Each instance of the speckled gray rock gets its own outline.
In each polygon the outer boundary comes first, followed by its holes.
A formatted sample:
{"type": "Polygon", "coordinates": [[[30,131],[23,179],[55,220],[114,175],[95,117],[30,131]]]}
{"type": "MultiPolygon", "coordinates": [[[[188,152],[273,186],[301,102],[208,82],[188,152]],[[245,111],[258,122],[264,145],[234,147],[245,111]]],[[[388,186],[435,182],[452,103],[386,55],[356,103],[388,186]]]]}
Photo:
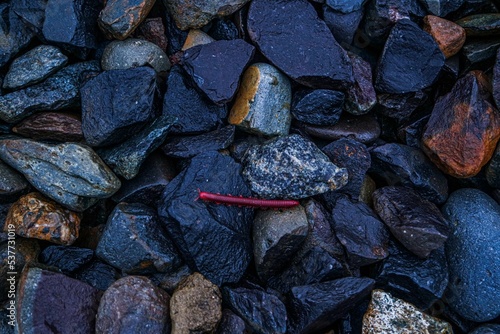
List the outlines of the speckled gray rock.
{"type": "Polygon", "coordinates": [[[452,309],[464,318],[478,322],[490,321],[500,315],[500,266],[498,262],[500,255],[500,206],[490,197],[478,189],[459,189],[451,194],[448,200],[442,209],[444,216],[451,222],[452,232],[445,245],[450,275],[447,296],[448,303],[452,309]]]}
{"type": "Polygon", "coordinates": [[[30,183],[42,193],[70,209],[76,211],[83,211],[97,202],[98,198],[106,198],[112,196],[119,188],[121,184],[119,180],[92,149],[84,145],[74,143],[48,144],[27,139],[9,137],[0,140],[0,158],[23,174],[30,183]]]}
{"type": "Polygon", "coordinates": [[[24,177],[0,160],[0,202],[5,203],[11,202],[17,200],[21,194],[28,192],[29,188],[29,184],[24,177]]]}
{"type": "Polygon", "coordinates": [[[308,197],[340,188],[346,184],[348,179],[347,170],[334,165],[324,153],[311,142],[298,135],[289,135],[291,136],[280,137],[261,146],[255,146],[250,149],[244,158],[245,167],[243,173],[249,182],[252,191],[264,198],[289,198],[298,199],[308,197]]]}
{"type": "Polygon", "coordinates": [[[233,106],[230,112],[228,123],[236,125],[246,131],[267,136],[287,135],[289,131],[291,120],[290,108],[292,96],[291,86],[288,78],[273,66],[265,63],[257,63],[252,65],[245,71],[233,106]]]}
{"type": "Polygon", "coordinates": [[[88,61],[74,64],[66,67],[56,73],[43,82],[5,95],[0,97],[0,119],[9,123],[16,123],[31,114],[37,111],[54,110],[58,110],[79,105],[80,101],[79,86],[80,88],[80,75],[85,71],[99,71],[100,67],[97,61],[88,61]]]}
{"type": "Polygon", "coordinates": [[[113,41],[107,45],[103,52],[101,60],[101,65],[103,70],[127,69],[129,68],[143,66],[151,66],[157,73],[169,71],[170,67],[170,63],[168,58],[164,51],[156,45],[150,42],[140,39],[130,38],[123,41],[113,41]]]}
{"type": "Polygon", "coordinates": [[[4,79],[3,88],[10,89],[15,89],[25,87],[43,80],[67,64],[68,59],[57,47],[46,45],[41,45],[36,47],[13,61],[4,79]]]}

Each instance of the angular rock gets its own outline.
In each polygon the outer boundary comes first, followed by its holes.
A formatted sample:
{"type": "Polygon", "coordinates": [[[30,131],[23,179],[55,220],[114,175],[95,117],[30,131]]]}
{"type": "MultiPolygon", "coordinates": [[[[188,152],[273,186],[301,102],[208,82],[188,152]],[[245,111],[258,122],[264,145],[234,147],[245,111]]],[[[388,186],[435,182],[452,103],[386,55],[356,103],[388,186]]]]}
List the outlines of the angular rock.
{"type": "Polygon", "coordinates": [[[9,70],[4,79],[2,87],[8,89],[17,89],[37,83],[45,79],[66,65],[68,58],[56,47],[48,45],[41,45],[34,48],[20,57],[15,59],[11,64],[9,70]]]}
{"type": "Polygon", "coordinates": [[[313,88],[344,89],[353,84],[352,66],[346,52],[337,43],[324,21],[320,20],[312,5],[305,0],[280,1],[254,0],[250,6],[248,16],[248,32],[251,39],[258,47],[264,56],[293,80],[303,85],[313,88]]]}
{"type": "Polygon", "coordinates": [[[168,42],[165,31],[165,27],[161,17],[156,17],[152,18],[147,18],[139,25],[138,30],[139,35],[144,39],[158,46],[161,50],[165,52],[167,50],[168,42]]]}
{"type": "Polygon", "coordinates": [[[100,28],[109,39],[116,38],[114,39],[122,40],[126,39],[139,25],[147,16],[155,3],[155,0],[131,0],[127,1],[117,0],[110,0],[105,2],[105,6],[99,14],[97,22],[100,28]]]}
{"type": "Polygon", "coordinates": [[[185,51],[195,46],[208,44],[213,42],[216,40],[201,30],[197,29],[190,29],[184,44],[182,47],[182,51],[185,51]]]}
{"type": "Polygon", "coordinates": [[[368,296],[372,289],[375,281],[369,278],[347,277],[331,281],[303,286],[293,287],[289,295],[290,325],[289,333],[302,333],[307,334],[317,332],[326,329],[343,316],[360,301],[367,296],[368,296]]]}
{"type": "Polygon", "coordinates": [[[45,9],[47,4],[47,0],[12,0],[11,3],[12,9],[22,20],[25,25],[29,27],[31,31],[36,32],[36,34],[41,35],[41,31],[43,27],[43,23],[45,16],[45,9]]]}
{"type": "Polygon", "coordinates": [[[459,25],[464,29],[468,36],[494,36],[500,34],[500,14],[496,13],[483,13],[469,16],[462,18],[455,23],[459,25]]]}
{"type": "Polygon", "coordinates": [[[169,307],[170,297],[165,291],[155,286],[148,278],[141,276],[127,276],[113,283],[103,294],[99,305],[95,323],[96,329],[96,333],[108,333],[112,334],[125,333],[142,333],[146,334],[169,333],[171,329],[169,315],[170,311],[169,307]]]}
{"type": "Polygon", "coordinates": [[[175,250],[171,240],[164,234],[158,220],[155,210],[139,203],[130,204],[124,203],[119,203],[110,215],[102,236],[96,249],[96,255],[101,259],[128,274],[150,274],[156,272],[161,272],[172,273],[180,264],[180,258],[175,250]]]}
{"type": "Polygon", "coordinates": [[[394,187],[390,186],[377,189],[373,195],[373,203],[374,209],[388,227],[393,235],[409,250],[416,255],[422,258],[426,258],[434,250],[442,247],[450,234],[450,224],[443,216],[435,204],[422,198],[413,189],[405,187],[394,187]]]}
{"type": "Polygon", "coordinates": [[[150,42],[141,39],[129,38],[122,41],[113,41],[107,45],[103,52],[101,63],[102,69],[106,71],[111,70],[123,70],[136,67],[145,66],[150,66],[158,73],[167,72],[170,68],[170,62],[165,52],[156,45],[150,42]]]}
{"type": "Polygon", "coordinates": [[[285,306],[281,300],[275,295],[268,293],[258,288],[247,288],[243,287],[231,288],[227,287],[223,289],[224,296],[224,300],[234,312],[244,320],[252,330],[258,333],[269,333],[284,334],[287,329],[287,314],[285,306]]]}
{"type": "Polygon", "coordinates": [[[82,124],[80,115],[58,112],[40,112],[26,118],[14,127],[11,129],[14,133],[37,140],[48,140],[64,142],[78,142],[83,140],[82,124]]]}
{"type": "Polygon", "coordinates": [[[491,197],[476,189],[460,189],[451,194],[448,200],[442,209],[444,216],[452,223],[452,232],[446,244],[446,254],[449,266],[450,282],[446,296],[449,306],[462,317],[469,320],[480,322],[492,320],[500,315],[500,306],[497,302],[500,298],[500,267],[496,264],[500,254],[500,207],[491,197]]]}
{"type": "Polygon", "coordinates": [[[173,17],[178,28],[182,30],[185,30],[189,28],[201,28],[217,16],[229,16],[246,4],[250,0],[205,0],[201,1],[189,0],[163,0],[164,5],[173,17]]]}
{"type": "Polygon", "coordinates": [[[371,151],[372,161],[372,166],[370,171],[383,179],[389,186],[407,186],[412,188],[422,197],[436,204],[443,204],[448,195],[448,183],[445,177],[428,159],[419,149],[400,144],[391,143],[377,147],[371,151]]]}
{"type": "Polygon", "coordinates": [[[64,208],[38,193],[34,192],[21,197],[18,201],[13,204],[9,210],[6,220],[5,226],[13,225],[16,235],[28,238],[34,238],[64,245],[70,245],[75,242],[79,235],[80,219],[79,215],[64,208]]]}
{"type": "Polygon", "coordinates": [[[395,334],[407,331],[413,333],[429,333],[452,334],[453,330],[450,324],[437,318],[432,317],[420,311],[412,305],[403,300],[392,297],[392,295],[381,290],[374,290],[372,293],[372,300],[366,313],[363,319],[363,334],[373,333],[374,334],[395,334]]]}
{"type": "Polygon", "coordinates": [[[100,291],[87,284],[60,274],[32,267],[26,267],[19,282],[17,308],[17,326],[20,333],[52,332],[65,333],[94,333],[95,319],[101,295],[100,291]]]}
{"type": "Polygon", "coordinates": [[[76,271],[89,262],[90,262],[94,255],[94,251],[90,249],[70,246],[49,246],[42,251],[39,258],[40,263],[46,264],[58,268],[63,274],[69,275],[76,271]]]}
{"type": "Polygon", "coordinates": [[[419,26],[407,19],[403,19],[398,21],[392,29],[386,43],[378,64],[375,82],[375,88],[379,91],[385,93],[394,93],[399,94],[417,91],[431,86],[437,78],[444,64],[445,57],[432,37],[418,27],[419,26]]]}
{"type": "Polygon", "coordinates": [[[358,32],[358,28],[361,21],[363,17],[363,10],[361,9],[356,10],[349,13],[343,13],[339,11],[332,9],[328,4],[322,5],[323,18],[328,27],[333,35],[336,41],[342,46],[348,48],[353,42],[354,38],[358,32]]]}
{"type": "Polygon", "coordinates": [[[165,31],[168,41],[167,54],[176,58],[181,50],[184,44],[187,37],[188,33],[187,31],[183,31],[178,28],[172,16],[169,11],[165,11],[163,16],[166,27],[166,31],[165,31]]]}
{"type": "Polygon", "coordinates": [[[424,128],[430,118],[430,114],[419,115],[417,114],[402,125],[398,129],[398,139],[406,145],[416,148],[421,148],[421,139],[424,128]]]}
{"type": "Polygon", "coordinates": [[[252,58],[254,53],[255,48],[241,39],[227,41],[223,40],[203,45],[199,45],[186,50],[183,57],[183,67],[199,88],[202,91],[215,103],[221,105],[228,102],[232,99],[236,92],[241,74],[252,58]]]}
{"type": "Polygon", "coordinates": [[[228,122],[235,125],[248,132],[265,136],[279,136],[288,134],[291,122],[290,106],[292,101],[292,91],[289,79],[277,69],[271,65],[264,63],[256,63],[247,68],[242,78],[240,87],[229,115],[228,122]]]}
{"type": "Polygon", "coordinates": [[[419,0],[429,12],[439,17],[444,17],[460,8],[464,4],[465,0],[419,0]]]}
{"type": "Polygon", "coordinates": [[[182,281],[192,274],[193,272],[187,265],[183,265],[178,269],[174,273],[165,275],[166,274],[156,274],[150,277],[155,280],[155,284],[158,284],[158,286],[165,290],[170,294],[172,294],[182,281]]]}
{"type": "Polygon", "coordinates": [[[424,19],[424,24],[423,29],[433,37],[446,59],[458,53],[464,44],[466,37],[465,30],[460,25],[433,15],[427,15],[424,19]]]}
{"type": "Polygon", "coordinates": [[[480,71],[473,71],[457,81],[451,92],[437,100],[422,138],[424,151],[435,164],[446,173],[457,178],[466,178],[476,175],[492,156],[500,136],[500,116],[495,108],[485,99],[485,91],[480,71]]]}
{"type": "Polygon", "coordinates": [[[350,13],[358,10],[362,8],[364,4],[365,0],[355,0],[351,1],[341,0],[325,0],[326,4],[331,8],[337,11],[344,13],[350,13]]]}
{"type": "Polygon", "coordinates": [[[157,89],[156,74],[154,70],[148,67],[140,67],[131,69],[106,71],[87,81],[81,89],[82,113],[82,129],[87,143],[91,146],[103,146],[116,144],[124,141],[132,133],[136,133],[155,117],[154,101],[157,89]]]}
{"type": "Polygon", "coordinates": [[[198,271],[217,285],[227,282],[238,282],[250,263],[252,257],[251,238],[251,228],[253,213],[251,209],[225,206],[198,200],[198,190],[215,193],[228,194],[248,197],[251,193],[241,175],[241,166],[228,156],[224,156],[216,152],[205,152],[191,159],[186,168],[175,178],[166,187],[161,200],[158,211],[164,225],[167,229],[186,262],[193,271],[198,271]]]}
{"type": "Polygon", "coordinates": [[[216,129],[217,125],[222,124],[227,115],[227,109],[223,106],[217,106],[191,85],[188,80],[181,67],[176,65],[171,70],[168,78],[166,91],[163,102],[163,114],[178,118],[178,121],[172,129],[172,133],[177,134],[193,134],[206,132],[216,129]]]}
{"type": "Polygon", "coordinates": [[[53,111],[78,106],[80,102],[80,75],[86,71],[99,71],[99,64],[95,61],[90,61],[70,65],[53,75],[43,82],[2,96],[0,96],[0,119],[9,123],[15,123],[37,111],[53,111]]]}
{"type": "Polygon", "coordinates": [[[269,142],[261,146],[254,146],[246,153],[243,174],[249,182],[253,192],[264,198],[287,198],[300,199],[340,188],[346,184],[348,176],[346,169],[338,167],[329,161],[328,157],[323,153],[311,142],[298,135],[289,135],[269,142]]]}
{"type": "Polygon", "coordinates": [[[228,309],[224,309],[222,312],[222,318],[219,324],[217,329],[216,334],[242,334],[246,333],[246,326],[244,321],[238,316],[228,309]]]}
{"type": "Polygon", "coordinates": [[[0,202],[2,203],[15,201],[20,195],[24,194],[29,191],[30,185],[23,176],[16,171],[0,160],[0,202]]]}
{"type": "Polygon", "coordinates": [[[345,111],[354,115],[360,115],[368,113],[373,108],[377,102],[377,97],[372,81],[372,69],[369,63],[359,56],[353,53],[348,53],[349,57],[351,61],[353,68],[354,84],[346,91],[346,100],[344,106],[345,111]]]}
{"type": "Polygon", "coordinates": [[[484,66],[487,66],[490,61],[494,58],[496,53],[500,46],[500,40],[496,37],[492,37],[490,38],[472,39],[466,42],[463,47],[461,52],[463,61],[462,62],[462,67],[465,69],[469,69],[480,68],[484,66]]]}
{"type": "Polygon", "coordinates": [[[7,3],[0,4],[0,39],[2,42],[0,46],[0,67],[2,67],[8,63],[10,59],[16,56],[18,52],[29,45],[35,34],[22,20],[20,16],[16,12],[14,3],[10,5],[7,3]]]}
{"type": "Polygon", "coordinates": [[[342,112],[345,98],[345,94],[339,91],[328,90],[324,89],[319,89],[317,90],[303,90],[295,93],[292,106],[292,113],[295,119],[302,122],[310,124],[324,126],[336,124],[339,120],[342,112]]]}
{"type": "Polygon", "coordinates": [[[231,40],[239,38],[239,33],[238,29],[234,23],[228,19],[216,19],[211,22],[211,27],[207,33],[216,40],[231,40]]]}
{"type": "Polygon", "coordinates": [[[183,280],[174,292],[170,301],[170,314],[172,322],[172,334],[208,333],[214,331],[222,316],[222,298],[218,287],[204,277],[199,273],[195,273],[183,280]]]}
{"type": "Polygon", "coordinates": [[[117,270],[113,267],[99,260],[94,260],[76,272],[75,277],[79,280],[88,284],[102,291],[107,290],[114,282],[120,278],[120,275],[117,270]]]}
{"type": "Polygon", "coordinates": [[[0,139],[0,158],[23,174],[32,185],[45,195],[74,211],[83,211],[97,202],[98,198],[106,198],[111,196],[118,190],[121,185],[119,180],[94,152],[89,147],[75,143],[47,144],[27,139],[11,138],[0,139]]]}
{"type": "Polygon", "coordinates": [[[379,107],[377,111],[380,114],[399,121],[405,121],[414,113],[416,109],[423,105],[428,99],[428,96],[425,92],[419,91],[417,92],[401,94],[379,94],[377,97],[379,107]]]}

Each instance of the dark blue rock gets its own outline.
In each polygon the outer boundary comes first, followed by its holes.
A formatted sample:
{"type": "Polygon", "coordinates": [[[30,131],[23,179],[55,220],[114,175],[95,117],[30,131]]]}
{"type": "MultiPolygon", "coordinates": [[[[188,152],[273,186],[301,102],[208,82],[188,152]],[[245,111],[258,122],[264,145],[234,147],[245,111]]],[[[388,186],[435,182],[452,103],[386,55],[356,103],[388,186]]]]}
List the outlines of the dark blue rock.
{"type": "Polygon", "coordinates": [[[364,4],[367,0],[326,0],[326,5],[327,5],[334,10],[344,13],[350,13],[357,10],[361,9],[364,4]]]}
{"type": "Polygon", "coordinates": [[[11,3],[12,8],[17,15],[21,18],[23,22],[40,36],[45,16],[45,9],[47,4],[47,0],[12,0],[11,3]]]}
{"type": "Polygon", "coordinates": [[[224,309],[222,313],[222,318],[219,324],[217,329],[216,334],[246,334],[246,326],[244,320],[238,316],[228,309],[224,309]]]}
{"type": "Polygon", "coordinates": [[[95,259],[86,265],[75,273],[75,278],[88,284],[104,292],[112,284],[122,276],[119,273],[115,268],[99,260],[95,259]]]}
{"type": "Polygon", "coordinates": [[[223,19],[217,18],[212,21],[210,28],[208,31],[209,35],[216,40],[231,40],[239,38],[239,33],[237,28],[234,23],[227,19],[223,19]]]}
{"type": "Polygon", "coordinates": [[[87,248],[60,246],[53,245],[46,248],[40,253],[39,260],[42,263],[56,267],[62,272],[67,275],[73,273],[91,260],[94,255],[94,251],[87,248]]]}
{"type": "Polygon", "coordinates": [[[352,44],[354,38],[358,30],[358,27],[363,17],[363,10],[359,9],[348,13],[344,13],[333,9],[327,5],[322,6],[324,20],[330,30],[335,38],[335,39],[341,46],[346,47],[352,44]]]}
{"type": "Polygon", "coordinates": [[[460,8],[464,3],[470,1],[462,0],[420,0],[420,1],[430,14],[441,17],[444,17],[460,8]]]}
{"type": "Polygon", "coordinates": [[[444,215],[452,224],[452,232],[446,243],[446,254],[449,266],[450,280],[446,295],[448,303],[452,309],[465,318],[473,321],[482,322],[492,320],[500,315],[500,267],[497,262],[500,257],[500,207],[491,197],[476,189],[467,188],[458,190],[451,194],[448,200],[442,209],[444,215]]]}
{"type": "Polygon", "coordinates": [[[500,325],[498,324],[487,324],[479,327],[470,332],[469,334],[496,334],[500,333],[500,325]]]}
{"type": "Polygon", "coordinates": [[[14,10],[13,3],[10,7],[8,3],[1,3],[0,8],[0,68],[7,64],[15,55],[29,44],[34,36],[34,34],[14,10]]]}
{"type": "Polygon", "coordinates": [[[165,30],[166,36],[168,41],[167,48],[167,54],[170,56],[180,51],[184,44],[188,34],[188,31],[183,31],[178,28],[176,24],[169,11],[165,10],[164,12],[165,30]]]}
{"type": "Polygon", "coordinates": [[[337,123],[340,118],[343,108],[345,94],[339,91],[328,90],[324,89],[317,90],[303,90],[294,94],[291,111],[295,119],[305,123],[317,125],[333,125],[337,123]]]}

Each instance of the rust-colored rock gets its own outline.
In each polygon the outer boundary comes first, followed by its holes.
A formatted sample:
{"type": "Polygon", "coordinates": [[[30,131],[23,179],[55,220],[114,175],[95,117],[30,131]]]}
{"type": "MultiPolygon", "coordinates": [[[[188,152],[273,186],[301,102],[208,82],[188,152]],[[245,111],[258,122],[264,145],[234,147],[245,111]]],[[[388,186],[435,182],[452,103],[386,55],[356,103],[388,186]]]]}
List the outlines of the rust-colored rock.
{"type": "Polygon", "coordinates": [[[422,22],[424,22],[423,29],[432,36],[447,59],[459,52],[466,40],[466,33],[464,28],[455,23],[439,17],[431,15],[427,15],[422,22]]]}
{"type": "Polygon", "coordinates": [[[198,45],[201,45],[208,44],[215,41],[213,38],[201,30],[197,29],[190,29],[184,44],[182,48],[182,51],[184,51],[198,45]]]}
{"type": "Polygon", "coordinates": [[[44,112],[40,113],[37,113],[27,118],[13,128],[12,131],[23,136],[38,140],[53,140],[63,142],[77,142],[83,140],[83,134],[81,126],[81,117],[76,114],[57,112],[44,112]]]}
{"type": "Polygon", "coordinates": [[[157,17],[153,18],[149,18],[145,20],[138,28],[139,35],[143,37],[146,40],[156,45],[161,48],[164,52],[167,50],[168,42],[165,32],[165,27],[161,18],[162,17],[157,17]]]}
{"type": "Polygon", "coordinates": [[[116,38],[114,39],[123,40],[132,34],[132,33],[147,16],[154,4],[156,0],[108,0],[103,10],[99,13],[98,24],[100,28],[109,39],[116,38]]]}
{"type": "Polygon", "coordinates": [[[492,156],[500,136],[500,116],[494,106],[487,101],[489,87],[481,71],[473,71],[457,81],[451,92],[438,99],[436,103],[422,138],[424,151],[435,164],[446,173],[457,178],[466,178],[476,175],[492,156]]]}
{"type": "Polygon", "coordinates": [[[45,197],[39,193],[33,192],[22,197],[10,207],[4,229],[6,230],[12,224],[17,235],[28,238],[32,238],[49,241],[57,244],[70,245],[74,243],[78,237],[80,224],[80,217],[75,213],[66,209],[55,202],[45,197]]]}

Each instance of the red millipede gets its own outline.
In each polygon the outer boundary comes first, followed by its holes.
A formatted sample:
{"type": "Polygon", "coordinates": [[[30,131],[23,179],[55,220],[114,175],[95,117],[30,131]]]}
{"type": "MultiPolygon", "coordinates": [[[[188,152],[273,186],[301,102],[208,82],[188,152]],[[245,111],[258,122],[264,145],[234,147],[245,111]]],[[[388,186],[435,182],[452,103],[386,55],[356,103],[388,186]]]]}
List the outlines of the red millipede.
{"type": "Polygon", "coordinates": [[[234,205],[238,206],[242,206],[256,208],[273,208],[277,209],[282,208],[291,208],[299,205],[300,203],[295,200],[269,200],[263,199],[249,198],[238,196],[215,194],[216,193],[205,192],[198,190],[199,194],[198,198],[207,201],[214,202],[218,204],[234,205]]]}

